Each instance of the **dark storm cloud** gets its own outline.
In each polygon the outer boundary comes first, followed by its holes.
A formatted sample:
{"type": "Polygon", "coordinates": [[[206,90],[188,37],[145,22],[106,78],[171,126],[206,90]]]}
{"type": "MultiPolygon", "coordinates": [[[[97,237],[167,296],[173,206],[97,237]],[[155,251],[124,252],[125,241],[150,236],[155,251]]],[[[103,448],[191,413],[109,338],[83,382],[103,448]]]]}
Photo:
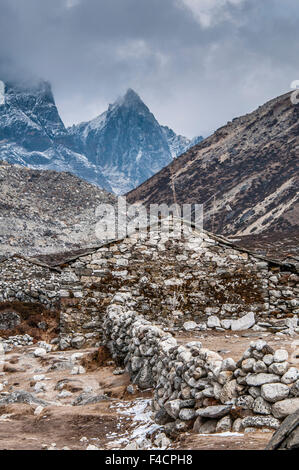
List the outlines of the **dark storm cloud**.
{"type": "Polygon", "coordinates": [[[143,98],[161,122],[170,125],[177,131],[192,136],[199,133],[208,133],[235,116],[248,112],[268,99],[288,90],[292,80],[299,79],[298,49],[299,43],[299,7],[296,0],[52,0],[0,0],[0,77],[5,79],[14,76],[30,79],[35,76],[46,78],[52,82],[59,110],[67,124],[92,118],[104,110],[108,104],[129,87],[134,88],[143,98]]]}

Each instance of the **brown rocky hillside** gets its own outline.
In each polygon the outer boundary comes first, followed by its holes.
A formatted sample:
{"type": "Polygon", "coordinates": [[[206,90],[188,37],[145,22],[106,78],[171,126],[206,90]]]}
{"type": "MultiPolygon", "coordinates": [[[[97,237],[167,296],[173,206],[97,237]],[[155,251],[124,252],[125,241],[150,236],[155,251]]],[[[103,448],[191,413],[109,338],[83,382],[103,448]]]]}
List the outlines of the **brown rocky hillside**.
{"type": "MultiPolygon", "coordinates": [[[[204,228],[218,234],[235,237],[250,243],[251,248],[255,246],[254,239],[263,233],[266,252],[277,243],[274,234],[279,232],[279,241],[285,240],[288,247],[284,254],[294,254],[295,248],[294,239],[298,241],[299,225],[298,176],[299,136],[299,105],[292,105],[289,93],[272,100],[251,113],[233,120],[184,154],[149,180],[128,194],[128,199],[131,203],[139,201],[148,205],[152,203],[173,203],[172,179],[174,183],[178,203],[193,203],[204,204],[204,228]]],[[[263,244],[258,250],[263,250],[263,244]]]]}

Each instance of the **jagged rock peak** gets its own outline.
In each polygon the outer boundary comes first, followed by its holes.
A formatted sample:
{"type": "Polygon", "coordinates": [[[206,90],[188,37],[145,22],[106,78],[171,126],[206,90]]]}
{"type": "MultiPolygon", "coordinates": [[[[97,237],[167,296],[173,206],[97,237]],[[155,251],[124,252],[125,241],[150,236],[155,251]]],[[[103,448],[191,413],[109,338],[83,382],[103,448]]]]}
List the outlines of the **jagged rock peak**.
{"type": "Polygon", "coordinates": [[[119,98],[112,104],[109,105],[109,107],[108,111],[121,108],[127,108],[135,110],[140,111],[146,114],[151,114],[150,110],[149,109],[141,98],[133,89],[129,88],[125,94],[119,98]]]}
{"type": "Polygon", "coordinates": [[[41,95],[45,97],[54,102],[54,98],[52,90],[51,83],[48,81],[42,79],[29,81],[30,80],[6,80],[0,77],[0,80],[4,83],[5,87],[5,92],[8,94],[26,94],[41,95]]]}
{"type": "Polygon", "coordinates": [[[128,104],[137,103],[143,102],[140,97],[133,89],[129,88],[123,97],[123,100],[124,104],[128,104]]]}

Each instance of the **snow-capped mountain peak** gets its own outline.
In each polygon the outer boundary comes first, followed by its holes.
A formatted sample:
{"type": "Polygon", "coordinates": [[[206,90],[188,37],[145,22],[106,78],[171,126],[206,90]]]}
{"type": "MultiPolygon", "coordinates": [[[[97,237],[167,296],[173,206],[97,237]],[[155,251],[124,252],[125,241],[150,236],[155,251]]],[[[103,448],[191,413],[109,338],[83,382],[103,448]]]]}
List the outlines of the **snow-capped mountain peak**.
{"type": "Polygon", "coordinates": [[[171,162],[173,158],[183,153],[190,144],[190,139],[176,135],[171,129],[161,126],[138,94],[130,88],[103,113],[94,119],[66,129],[59,115],[50,84],[44,80],[33,84],[5,84],[5,105],[0,107],[0,159],[38,169],[51,169],[70,172],[109,191],[119,194],[124,194],[138,186],[171,162]]]}
{"type": "Polygon", "coordinates": [[[145,106],[144,102],[142,101],[140,97],[133,89],[129,88],[125,94],[124,96],[119,99],[119,104],[121,104],[127,106],[141,105],[145,106]]]}

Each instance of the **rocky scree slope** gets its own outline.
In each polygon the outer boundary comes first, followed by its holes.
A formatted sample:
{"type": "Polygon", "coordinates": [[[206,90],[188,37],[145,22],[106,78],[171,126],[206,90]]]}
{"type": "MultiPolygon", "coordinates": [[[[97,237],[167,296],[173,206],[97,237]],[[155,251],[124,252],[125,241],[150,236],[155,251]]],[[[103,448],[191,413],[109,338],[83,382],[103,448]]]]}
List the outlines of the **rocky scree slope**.
{"type": "Polygon", "coordinates": [[[10,165],[5,162],[0,162],[0,254],[5,255],[15,253],[21,253],[25,255],[34,255],[38,253],[51,253],[74,250],[88,246],[92,246],[101,242],[96,238],[95,227],[97,220],[95,214],[96,207],[102,203],[114,204],[116,200],[115,196],[70,174],[61,172],[35,170],[15,165],[10,165]]]}
{"type": "Polygon", "coordinates": [[[283,237],[287,237],[289,233],[299,232],[298,173],[299,139],[299,106],[294,106],[290,100],[290,94],[286,94],[270,101],[250,114],[237,118],[188,151],[142,185],[128,194],[129,202],[141,202],[148,205],[152,203],[173,203],[173,181],[175,186],[177,202],[204,204],[204,228],[215,233],[239,237],[267,233],[271,235],[274,231],[281,232],[283,237]]]}

